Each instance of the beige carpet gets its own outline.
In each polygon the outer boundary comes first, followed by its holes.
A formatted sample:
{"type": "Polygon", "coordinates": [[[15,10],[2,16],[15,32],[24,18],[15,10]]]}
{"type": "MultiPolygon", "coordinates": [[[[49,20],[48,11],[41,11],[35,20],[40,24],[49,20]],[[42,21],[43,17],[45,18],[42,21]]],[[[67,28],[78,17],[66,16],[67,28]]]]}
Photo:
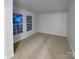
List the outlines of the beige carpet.
{"type": "Polygon", "coordinates": [[[74,59],[72,55],[71,49],[70,48],[66,40],[68,40],[64,37],[63,37],[52,35],[40,33],[37,33],[25,39],[20,42],[18,47],[13,58],[11,59],[74,59]]]}

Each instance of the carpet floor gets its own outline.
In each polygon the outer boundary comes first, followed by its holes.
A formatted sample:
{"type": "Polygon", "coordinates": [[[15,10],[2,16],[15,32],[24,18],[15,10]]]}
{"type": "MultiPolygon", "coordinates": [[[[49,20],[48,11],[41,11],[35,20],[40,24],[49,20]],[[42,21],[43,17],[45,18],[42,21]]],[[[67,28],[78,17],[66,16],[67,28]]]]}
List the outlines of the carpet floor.
{"type": "Polygon", "coordinates": [[[16,50],[13,58],[11,59],[74,59],[73,55],[72,54],[71,50],[68,44],[66,37],[64,37],[53,35],[41,33],[37,33],[27,38],[25,38],[25,39],[20,41],[16,50]]]}

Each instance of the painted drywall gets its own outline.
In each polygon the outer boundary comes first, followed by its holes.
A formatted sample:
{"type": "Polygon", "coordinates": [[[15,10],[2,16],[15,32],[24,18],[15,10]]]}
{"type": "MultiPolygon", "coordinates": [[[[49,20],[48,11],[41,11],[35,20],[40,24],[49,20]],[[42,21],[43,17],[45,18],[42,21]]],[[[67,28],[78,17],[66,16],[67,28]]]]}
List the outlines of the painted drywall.
{"type": "Polygon", "coordinates": [[[68,9],[67,18],[67,33],[68,41],[73,52],[74,54],[75,50],[75,4],[74,0],[72,0],[68,9]]]}
{"type": "Polygon", "coordinates": [[[5,31],[4,29],[5,35],[4,39],[5,38],[4,44],[5,42],[4,47],[4,53],[5,59],[9,59],[14,55],[13,50],[13,27],[12,20],[13,6],[13,0],[4,0],[5,6],[4,5],[5,11],[4,9],[5,15],[4,14],[5,18],[5,25],[4,23],[5,27],[5,31]]]}
{"type": "Polygon", "coordinates": [[[35,16],[37,16],[33,13],[26,10],[24,10],[14,7],[13,10],[14,13],[22,14],[23,16],[23,33],[18,34],[14,36],[14,42],[20,41],[21,40],[35,33],[35,22],[36,24],[35,19],[36,21],[35,16]],[[29,16],[27,15],[32,16],[32,30],[27,32],[26,29],[26,16],[29,16]]]}
{"type": "Polygon", "coordinates": [[[67,32],[66,30],[67,28],[66,27],[67,23],[66,25],[67,17],[67,13],[65,12],[62,12],[58,13],[52,13],[40,14],[38,17],[38,21],[37,28],[38,26],[37,31],[37,32],[41,32],[51,34],[63,36],[66,36],[67,32]]]}

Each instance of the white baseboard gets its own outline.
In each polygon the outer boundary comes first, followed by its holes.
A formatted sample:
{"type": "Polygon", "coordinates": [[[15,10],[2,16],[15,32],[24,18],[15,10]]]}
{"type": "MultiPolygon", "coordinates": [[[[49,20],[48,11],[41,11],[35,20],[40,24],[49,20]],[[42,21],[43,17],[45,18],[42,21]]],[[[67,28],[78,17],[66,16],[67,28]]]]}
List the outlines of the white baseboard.
{"type": "Polygon", "coordinates": [[[54,32],[54,34],[43,32],[36,32],[39,33],[43,33],[47,34],[54,35],[62,37],[68,37],[66,35],[56,34],[54,32]]]}
{"type": "MultiPolygon", "coordinates": [[[[14,43],[19,42],[17,41],[23,40],[23,39],[28,37],[36,33],[39,33],[37,32],[34,31],[34,32],[29,33],[31,34],[27,33],[29,34],[25,33],[21,34],[21,37],[17,38],[18,37],[17,35],[14,39],[14,43]],[[23,36],[22,37],[22,35],[23,35],[23,36]]],[[[55,33],[51,35],[56,35],[66,37],[66,35],[56,34],[55,33]]],[[[41,33],[45,33],[46,32],[39,32],[41,33]]],[[[49,34],[51,33],[46,33],[48,34],[49,34]]],[[[20,36],[20,35],[19,34],[19,36],[20,36]]]]}
{"type": "Polygon", "coordinates": [[[15,43],[28,37],[36,33],[37,32],[32,32],[32,33],[21,37],[18,39],[14,40],[14,44],[15,43]]]}

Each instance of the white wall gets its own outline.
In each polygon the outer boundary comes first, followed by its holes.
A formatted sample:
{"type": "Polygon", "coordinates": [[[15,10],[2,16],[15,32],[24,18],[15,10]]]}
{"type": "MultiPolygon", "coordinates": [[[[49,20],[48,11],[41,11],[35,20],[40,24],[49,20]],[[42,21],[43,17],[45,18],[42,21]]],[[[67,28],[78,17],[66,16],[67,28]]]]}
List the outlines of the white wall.
{"type": "Polygon", "coordinates": [[[74,0],[72,0],[68,9],[67,18],[67,31],[68,41],[73,52],[74,54],[75,50],[75,4],[74,0]]]}
{"type": "Polygon", "coordinates": [[[35,26],[36,20],[35,16],[37,16],[35,14],[26,10],[24,10],[17,8],[14,7],[13,10],[14,13],[22,14],[23,16],[23,33],[18,34],[14,36],[14,42],[16,42],[25,38],[35,33],[35,26]],[[26,29],[26,16],[28,15],[32,16],[32,30],[27,32],[26,29]]]}
{"type": "Polygon", "coordinates": [[[46,33],[58,35],[62,36],[66,36],[67,33],[66,28],[66,24],[67,26],[66,22],[67,20],[67,16],[66,12],[61,12],[59,13],[51,13],[41,14],[38,16],[39,20],[38,18],[37,28],[37,32],[41,32],[46,33]]]}
{"type": "Polygon", "coordinates": [[[13,7],[12,4],[13,6],[13,0],[6,0],[4,1],[5,5],[4,8],[5,6],[5,11],[4,9],[5,15],[4,14],[5,18],[5,25],[4,23],[5,27],[5,31],[4,29],[5,35],[5,39],[4,44],[5,42],[4,46],[4,50],[5,54],[4,52],[5,59],[10,59],[10,57],[12,57],[14,55],[13,50],[13,28],[12,19],[13,9],[12,11],[13,7]]]}

